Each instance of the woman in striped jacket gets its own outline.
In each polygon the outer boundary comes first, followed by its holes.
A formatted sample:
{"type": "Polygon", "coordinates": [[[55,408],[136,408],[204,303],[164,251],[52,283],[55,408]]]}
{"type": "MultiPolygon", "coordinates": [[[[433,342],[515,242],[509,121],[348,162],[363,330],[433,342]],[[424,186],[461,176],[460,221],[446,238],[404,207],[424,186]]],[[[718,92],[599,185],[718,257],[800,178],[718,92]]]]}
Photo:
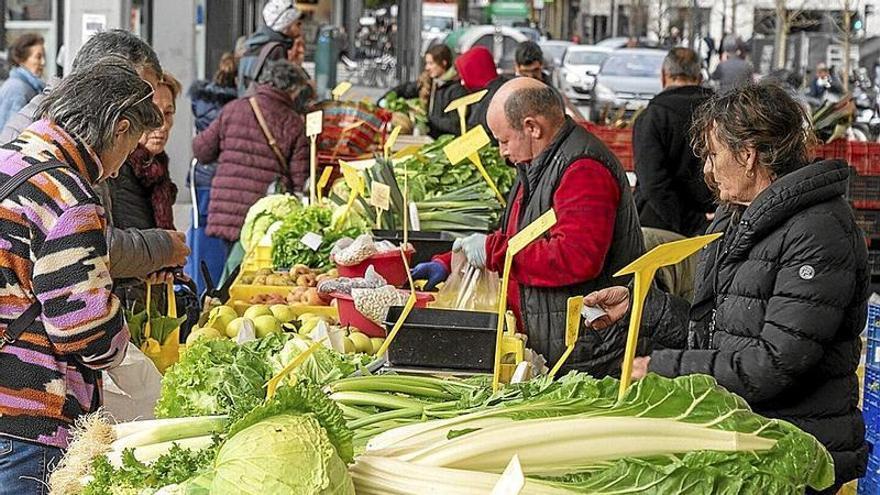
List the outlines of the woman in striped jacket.
{"type": "Polygon", "coordinates": [[[125,59],[110,57],[84,71],[71,73],[43,100],[37,114],[43,116],[14,141],[0,148],[0,197],[0,235],[0,493],[44,493],[47,474],[67,446],[74,420],[101,407],[101,371],[122,361],[129,335],[118,300],[112,293],[104,212],[92,185],[115,175],[144,132],[160,127],[164,118],[152,101],[153,90],[125,59]]]}

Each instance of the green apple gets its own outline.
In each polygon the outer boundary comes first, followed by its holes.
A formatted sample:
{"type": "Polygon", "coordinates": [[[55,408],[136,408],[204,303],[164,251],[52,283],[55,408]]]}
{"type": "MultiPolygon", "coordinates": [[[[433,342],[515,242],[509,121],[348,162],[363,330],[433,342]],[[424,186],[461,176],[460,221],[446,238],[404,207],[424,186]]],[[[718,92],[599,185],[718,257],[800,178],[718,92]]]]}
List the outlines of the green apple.
{"type": "Polygon", "coordinates": [[[255,334],[257,338],[262,338],[272,333],[279,333],[282,331],[280,322],[272,315],[263,315],[254,318],[255,334]]]}
{"type": "Polygon", "coordinates": [[[349,337],[345,337],[343,340],[344,346],[344,353],[348,354],[357,352],[357,350],[354,343],[353,342],[349,337]]]}
{"type": "Polygon", "coordinates": [[[248,307],[243,316],[252,320],[254,320],[260,316],[267,315],[271,316],[272,312],[267,305],[259,304],[248,307]]]}
{"type": "Polygon", "coordinates": [[[374,337],[372,338],[370,338],[370,339],[372,346],[372,350],[371,354],[377,354],[382,345],[384,344],[385,340],[384,338],[374,337]]]}
{"type": "Polygon", "coordinates": [[[246,322],[252,325],[255,323],[250,318],[242,317],[235,319],[229,323],[225,330],[225,334],[230,338],[236,338],[242,327],[246,322]]]}
{"type": "Polygon", "coordinates": [[[282,323],[287,323],[296,319],[296,315],[293,309],[289,306],[285,304],[277,304],[270,307],[270,311],[275,318],[282,323]]]}
{"type": "Polygon", "coordinates": [[[351,332],[349,338],[353,343],[357,351],[361,353],[372,354],[373,350],[373,347],[369,337],[364,334],[360,332],[351,332]]]}
{"type": "Polygon", "coordinates": [[[200,339],[207,340],[215,340],[223,338],[223,334],[222,334],[216,329],[212,327],[195,328],[186,339],[186,344],[189,345],[200,339]]]}
{"type": "Polygon", "coordinates": [[[212,327],[220,332],[224,332],[230,322],[237,318],[238,316],[235,310],[228,306],[220,306],[211,310],[208,321],[213,320],[212,327]]]}

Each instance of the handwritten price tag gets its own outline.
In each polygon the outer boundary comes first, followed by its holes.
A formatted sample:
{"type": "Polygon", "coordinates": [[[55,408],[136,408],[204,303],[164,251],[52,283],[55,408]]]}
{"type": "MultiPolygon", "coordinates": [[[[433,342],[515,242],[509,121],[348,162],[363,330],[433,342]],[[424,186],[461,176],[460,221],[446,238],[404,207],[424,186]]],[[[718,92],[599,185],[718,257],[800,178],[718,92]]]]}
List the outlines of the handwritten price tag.
{"type": "Polygon", "coordinates": [[[331,91],[331,95],[332,95],[334,99],[339,100],[346,93],[352,88],[352,83],[348,82],[349,81],[345,81],[340,83],[331,91]]]}
{"type": "Polygon", "coordinates": [[[323,129],[323,111],[316,111],[310,113],[306,115],[306,135],[310,137],[319,135],[323,129]]]}
{"type": "Polygon", "coordinates": [[[323,237],[313,232],[307,232],[300,240],[301,243],[310,249],[317,252],[323,242],[323,237]]]}
{"type": "Polygon", "coordinates": [[[384,210],[390,210],[390,197],[391,189],[388,185],[377,182],[373,182],[371,186],[371,191],[370,204],[375,207],[384,210]]]}

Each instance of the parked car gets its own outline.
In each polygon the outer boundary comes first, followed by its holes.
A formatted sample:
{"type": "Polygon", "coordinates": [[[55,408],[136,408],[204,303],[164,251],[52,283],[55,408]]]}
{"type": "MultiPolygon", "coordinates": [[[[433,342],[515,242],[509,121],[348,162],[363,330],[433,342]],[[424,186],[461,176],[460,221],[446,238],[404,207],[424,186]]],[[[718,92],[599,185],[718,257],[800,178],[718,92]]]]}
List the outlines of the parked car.
{"type": "MultiPolygon", "coordinates": [[[[627,44],[631,38],[625,37],[614,37],[612,38],[607,38],[596,43],[595,46],[613,49],[619,49],[627,47],[627,44]]],[[[660,46],[657,40],[646,38],[648,37],[641,37],[637,39],[637,46],[634,48],[656,48],[660,46]]]]}
{"type": "Polygon", "coordinates": [[[667,54],[664,49],[621,49],[611,52],[602,64],[596,76],[591,95],[591,104],[590,119],[596,121],[603,110],[615,110],[624,109],[626,115],[630,115],[647,104],[662,88],[660,76],[663,61],[667,54]]]}
{"type": "Polygon", "coordinates": [[[558,40],[548,40],[539,43],[544,55],[544,67],[551,75],[551,79],[554,85],[559,89],[559,71],[562,66],[562,62],[566,51],[569,47],[575,46],[573,42],[558,40]]]}
{"type": "Polygon", "coordinates": [[[589,45],[570,46],[566,51],[560,68],[558,72],[557,86],[571,101],[584,103],[591,100],[594,81],[596,75],[599,71],[602,63],[612,51],[611,49],[589,45]]]}
{"type": "Polygon", "coordinates": [[[459,29],[452,32],[443,40],[456,54],[460,54],[477,45],[483,45],[492,52],[498,69],[503,72],[514,72],[515,53],[517,46],[528,38],[517,29],[512,27],[488,25],[481,25],[459,29]]]}

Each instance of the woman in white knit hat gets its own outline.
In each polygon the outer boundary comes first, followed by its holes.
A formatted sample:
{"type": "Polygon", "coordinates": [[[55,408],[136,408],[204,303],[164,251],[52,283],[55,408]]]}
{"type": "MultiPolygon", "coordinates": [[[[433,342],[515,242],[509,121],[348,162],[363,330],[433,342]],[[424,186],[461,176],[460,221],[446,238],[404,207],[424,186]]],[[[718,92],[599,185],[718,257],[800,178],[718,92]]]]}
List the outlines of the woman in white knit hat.
{"type": "Polygon", "coordinates": [[[267,61],[287,58],[287,53],[292,47],[295,40],[302,36],[302,29],[301,12],[297,9],[295,0],[269,0],[264,7],[262,12],[264,24],[244,42],[244,54],[239,61],[239,95],[243,95],[254,81],[258,78],[267,61]]]}

